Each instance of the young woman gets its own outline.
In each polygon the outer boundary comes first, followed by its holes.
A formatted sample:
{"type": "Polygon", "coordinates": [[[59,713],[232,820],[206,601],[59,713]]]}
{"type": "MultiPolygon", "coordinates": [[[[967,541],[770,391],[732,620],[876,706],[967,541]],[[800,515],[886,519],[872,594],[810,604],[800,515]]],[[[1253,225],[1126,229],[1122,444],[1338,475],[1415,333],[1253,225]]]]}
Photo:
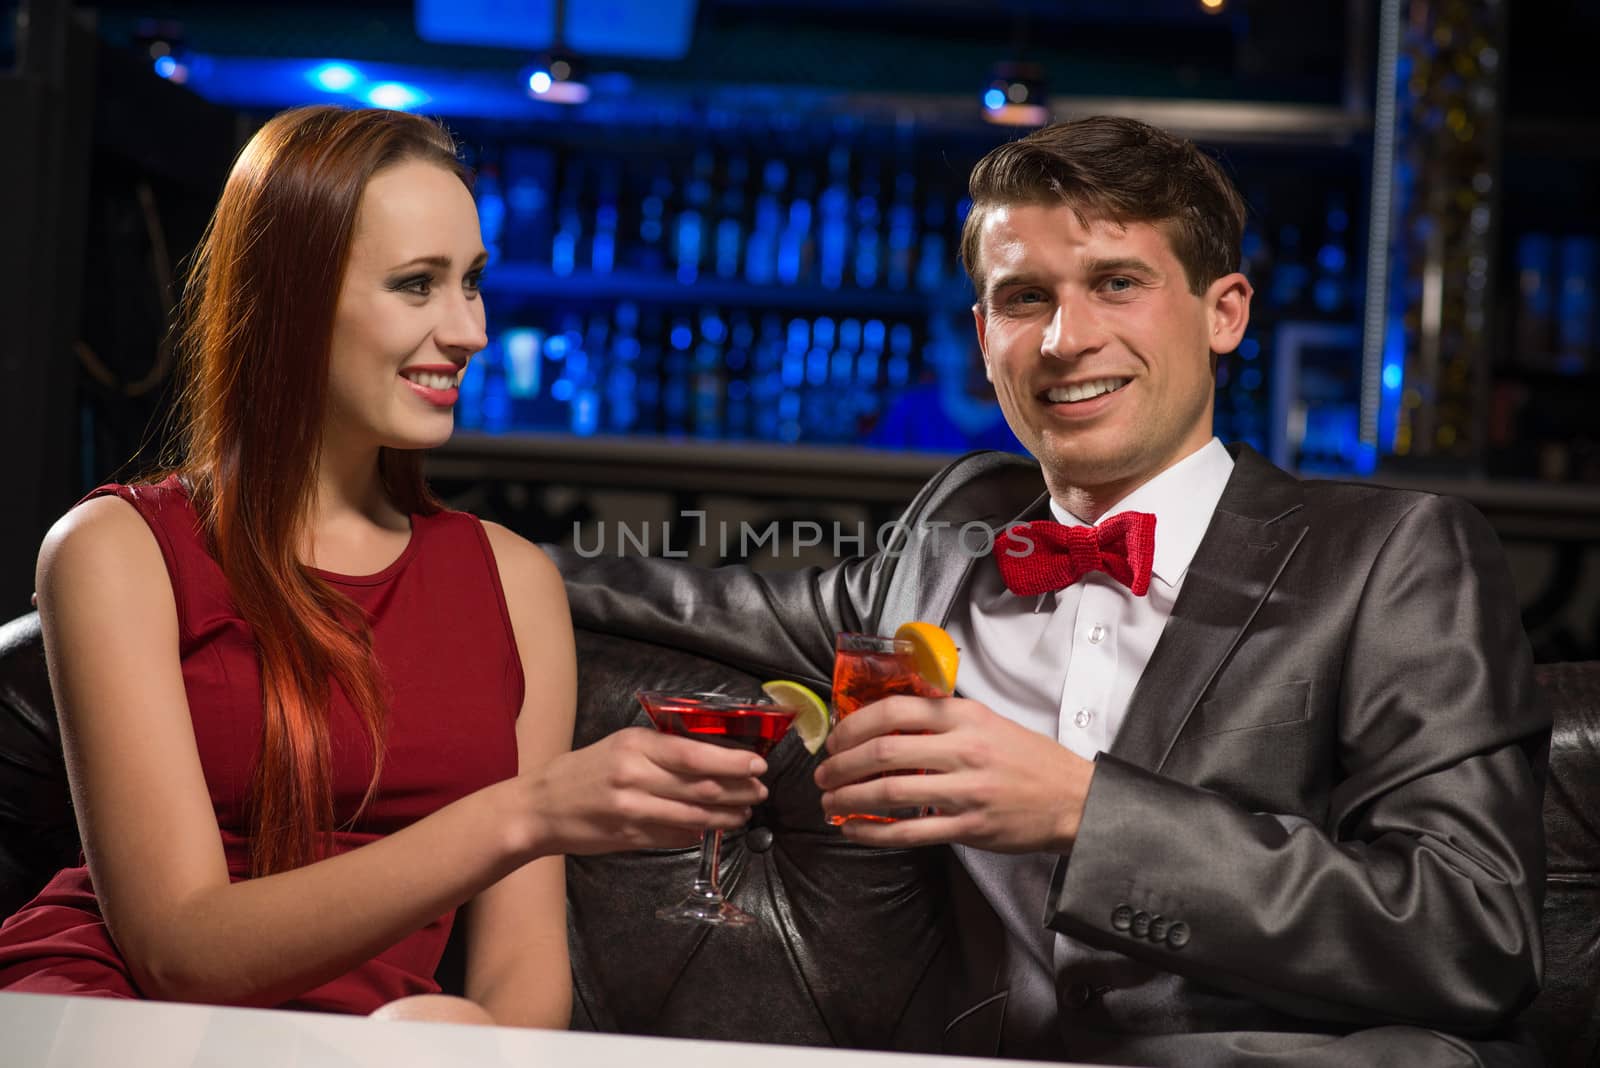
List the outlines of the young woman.
{"type": "Polygon", "coordinates": [[[245,146],[230,175],[185,291],[183,460],[158,482],[101,488],[56,524],[42,547],[36,580],[46,648],[86,863],[63,872],[0,929],[0,989],[270,1006],[557,1027],[568,1023],[570,1000],[562,854],[692,844],[704,827],[737,827],[764,793],[752,755],[632,728],[573,752],[574,647],[562,582],[542,552],[505,529],[441,507],[421,480],[421,450],[449,438],[459,373],[487,340],[479,285],[486,258],[467,176],[445,131],[401,112],[311,107],[277,115],[245,146]],[[457,907],[469,901],[467,1001],[440,996],[433,977],[457,907]]]}

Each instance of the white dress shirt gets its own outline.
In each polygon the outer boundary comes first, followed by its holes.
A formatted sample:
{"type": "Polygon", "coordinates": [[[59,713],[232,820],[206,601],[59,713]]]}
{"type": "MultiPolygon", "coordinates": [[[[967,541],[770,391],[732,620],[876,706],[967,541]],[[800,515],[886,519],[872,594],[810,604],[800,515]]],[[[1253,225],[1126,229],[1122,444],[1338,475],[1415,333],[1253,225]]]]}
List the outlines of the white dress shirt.
{"type": "MultiPolygon", "coordinates": [[[[962,653],[957,682],[958,695],[979,701],[1011,721],[1048,736],[1087,760],[1110,748],[1127,714],[1130,698],[1169,618],[1187,572],[1233,469],[1233,459],[1218,439],[1214,439],[1141,486],[1111,508],[1101,520],[1123,512],[1146,512],[1156,515],[1152,578],[1146,597],[1138,597],[1111,576],[1095,571],[1066,589],[1033,597],[1019,597],[1007,591],[992,558],[977,563],[966,595],[954,605],[946,627],[962,653]]],[[[1024,1045],[1016,1051],[1026,1053],[1029,1034],[1047,1050],[1058,1012],[1058,936],[1041,925],[1053,855],[1003,856],[957,846],[956,852],[1006,927],[1009,950],[1008,1027],[1024,1045]]],[[[1056,521],[1075,526],[1087,525],[1052,499],[1049,506],[1056,521]]]]}

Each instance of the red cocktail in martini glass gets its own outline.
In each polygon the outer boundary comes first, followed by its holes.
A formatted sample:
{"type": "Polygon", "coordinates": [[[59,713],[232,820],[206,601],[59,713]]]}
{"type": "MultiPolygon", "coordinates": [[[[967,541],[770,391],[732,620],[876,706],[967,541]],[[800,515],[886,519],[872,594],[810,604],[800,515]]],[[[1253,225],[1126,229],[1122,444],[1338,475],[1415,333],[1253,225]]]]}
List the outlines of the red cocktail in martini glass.
{"type": "MultiPolygon", "coordinates": [[[[740,748],[764,757],[788,730],[796,712],[763,699],[747,700],[724,694],[640,691],[636,696],[658,731],[734,748],[740,748]]],[[[725,900],[718,882],[721,830],[708,830],[703,834],[699,870],[688,896],[678,903],[658,909],[657,917],[680,922],[738,926],[754,922],[754,918],[725,900]]]]}

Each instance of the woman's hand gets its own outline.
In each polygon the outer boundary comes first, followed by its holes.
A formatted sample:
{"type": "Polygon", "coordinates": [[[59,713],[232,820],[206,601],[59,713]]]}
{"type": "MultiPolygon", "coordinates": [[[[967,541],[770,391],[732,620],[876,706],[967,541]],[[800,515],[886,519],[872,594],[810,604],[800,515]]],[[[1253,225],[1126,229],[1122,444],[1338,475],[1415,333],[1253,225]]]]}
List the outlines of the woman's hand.
{"type": "Polygon", "coordinates": [[[630,727],[615,733],[590,746],[560,755],[529,775],[530,803],[538,852],[582,855],[634,849],[682,847],[695,844],[704,830],[737,828],[750,818],[750,806],[764,800],[769,793],[758,777],[766,771],[766,762],[751,753],[664,734],[642,727],[630,727]]]}

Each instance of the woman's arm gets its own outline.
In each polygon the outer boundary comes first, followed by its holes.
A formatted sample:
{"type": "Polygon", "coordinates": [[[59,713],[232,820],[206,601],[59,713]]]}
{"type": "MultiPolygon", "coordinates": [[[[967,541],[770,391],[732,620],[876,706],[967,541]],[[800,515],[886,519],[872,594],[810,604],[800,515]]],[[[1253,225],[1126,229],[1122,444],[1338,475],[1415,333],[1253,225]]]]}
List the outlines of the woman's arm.
{"type": "MultiPolygon", "coordinates": [[[[201,768],[180,669],[177,616],[172,589],[154,536],[128,503],[104,497],[77,508],[52,529],[41,551],[37,579],[47,654],[82,841],[107,925],[141,990],[151,997],[270,1006],[350,971],[532,859],[574,848],[626,847],[640,822],[624,819],[628,833],[569,818],[576,805],[562,806],[549,775],[522,775],[482,789],[379,841],[293,871],[231,885],[212,807],[201,768]]],[[[738,809],[674,800],[709,775],[726,788],[715,799],[730,805],[759,789],[741,763],[748,755],[661,736],[682,746],[648,747],[660,760],[614,744],[606,774],[619,773],[627,786],[599,800],[619,812],[641,811],[682,831],[709,823],[732,826],[738,809]]]]}
{"type": "MultiPolygon", "coordinates": [[[[567,943],[564,856],[547,856],[525,865],[479,895],[464,912],[468,940],[466,993],[502,1025],[566,1028],[571,1018],[571,982],[567,943]]],[[[573,634],[561,577],[541,551],[497,524],[484,523],[500,576],[525,681],[525,693],[516,729],[519,773],[531,775],[571,748],[576,700],[576,662],[573,634]]]]}

